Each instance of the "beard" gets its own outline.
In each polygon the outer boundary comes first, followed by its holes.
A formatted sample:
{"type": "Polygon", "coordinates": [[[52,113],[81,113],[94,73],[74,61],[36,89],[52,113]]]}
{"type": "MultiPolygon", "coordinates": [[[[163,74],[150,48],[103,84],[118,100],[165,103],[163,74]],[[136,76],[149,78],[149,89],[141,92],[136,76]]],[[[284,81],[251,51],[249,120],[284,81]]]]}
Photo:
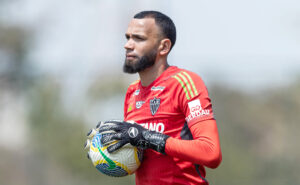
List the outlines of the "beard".
{"type": "Polygon", "coordinates": [[[152,51],[145,55],[141,57],[138,57],[136,62],[130,61],[125,59],[125,61],[123,67],[123,72],[127,73],[132,74],[143,71],[144,70],[154,65],[156,58],[157,52],[154,50],[152,50],[152,51]]]}

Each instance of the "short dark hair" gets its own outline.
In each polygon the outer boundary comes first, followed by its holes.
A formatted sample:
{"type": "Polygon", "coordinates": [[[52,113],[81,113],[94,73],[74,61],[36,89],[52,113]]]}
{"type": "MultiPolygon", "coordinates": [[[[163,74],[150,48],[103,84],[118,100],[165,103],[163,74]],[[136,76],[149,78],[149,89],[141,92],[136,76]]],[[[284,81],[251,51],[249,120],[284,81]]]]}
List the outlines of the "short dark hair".
{"type": "Polygon", "coordinates": [[[156,11],[143,11],[138,13],[133,17],[137,19],[149,18],[153,18],[155,21],[155,22],[160,28],[164,37],[170,39],[171,43],[171,48],[169,49],[172,49],[175,44],[176,40],[176,29],[175,25],[171,19],[166,15],[160,12],[156,11]]]}

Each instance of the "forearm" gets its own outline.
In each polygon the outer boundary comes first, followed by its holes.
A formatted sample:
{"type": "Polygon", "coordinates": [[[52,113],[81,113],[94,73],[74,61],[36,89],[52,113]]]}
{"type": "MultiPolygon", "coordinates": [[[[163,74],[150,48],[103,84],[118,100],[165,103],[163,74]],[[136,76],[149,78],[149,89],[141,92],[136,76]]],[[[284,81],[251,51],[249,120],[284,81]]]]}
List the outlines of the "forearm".
{"type": "Polygon", "coordinates": [[[215,120],[208,120],[204,121],[194,124],[190,129],[192,134],[195,140],[183,140],[172,138],[171,137],[167,139],[165,149],[166,154],[175,157],[198,164],[206,166],[210,168],[216,168],[220,163],[222,159],[221,150],[220,148],[218,132],[215,120]]]}

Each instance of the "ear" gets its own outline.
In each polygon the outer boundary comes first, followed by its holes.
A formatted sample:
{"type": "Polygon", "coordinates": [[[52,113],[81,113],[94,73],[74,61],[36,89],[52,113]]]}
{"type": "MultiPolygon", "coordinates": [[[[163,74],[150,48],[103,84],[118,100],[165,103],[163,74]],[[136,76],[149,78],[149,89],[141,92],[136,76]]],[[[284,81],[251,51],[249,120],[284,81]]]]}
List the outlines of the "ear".
{"type": "Polygon", "coordinates": [[[159,50],[159,54],[162,55],[167,55],[169,52],[171,48],[171,41],[168,39],[164,39],[160,41],[159,50]]]}

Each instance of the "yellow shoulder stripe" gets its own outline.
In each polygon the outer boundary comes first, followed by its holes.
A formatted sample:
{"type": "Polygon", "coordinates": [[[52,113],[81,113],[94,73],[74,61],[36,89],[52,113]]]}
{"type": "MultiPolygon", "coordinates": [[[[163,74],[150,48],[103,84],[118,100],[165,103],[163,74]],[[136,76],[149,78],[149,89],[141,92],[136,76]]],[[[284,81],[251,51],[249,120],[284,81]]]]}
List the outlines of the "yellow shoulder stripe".
{"type": "Polygon", "coordinates": [[[184,91],[186,95],[187,100],[189,100],[198,95],[198,92],[192,79],[188,73],[184,71],[183,71],[174,75],[173,78],[175,78],[180,84],[184,91]]]}

